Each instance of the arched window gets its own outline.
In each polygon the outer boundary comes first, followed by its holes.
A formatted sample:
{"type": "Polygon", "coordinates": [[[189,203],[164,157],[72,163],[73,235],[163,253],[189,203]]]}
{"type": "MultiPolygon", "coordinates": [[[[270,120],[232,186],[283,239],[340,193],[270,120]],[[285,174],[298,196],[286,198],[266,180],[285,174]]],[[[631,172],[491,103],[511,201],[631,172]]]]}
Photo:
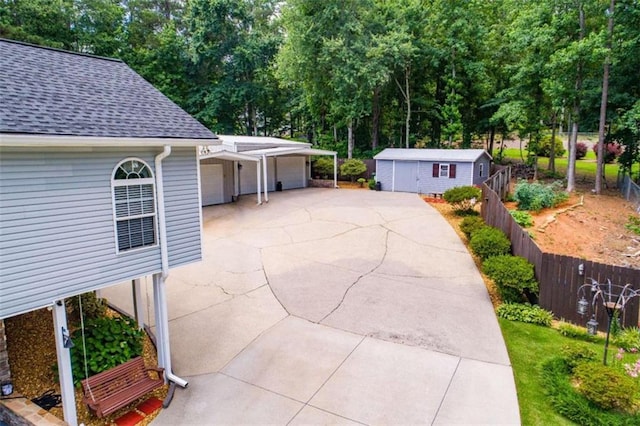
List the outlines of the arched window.
{"type": "Polygon", "coordinates": [[[112,178],[112,184],[117,245],[117,251],[120,252],[137,248],[157,245],[155,193],[153,174],[150,168],[144,161],[130,157],[118,164],[114,170],[112,178]]]}

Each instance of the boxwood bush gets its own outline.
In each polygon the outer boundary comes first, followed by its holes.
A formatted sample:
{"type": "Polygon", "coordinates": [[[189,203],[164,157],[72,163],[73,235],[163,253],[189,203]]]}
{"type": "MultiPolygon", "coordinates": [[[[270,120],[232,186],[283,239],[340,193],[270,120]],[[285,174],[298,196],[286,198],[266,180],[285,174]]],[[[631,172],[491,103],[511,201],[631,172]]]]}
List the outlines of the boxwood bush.
{"type": "Polygon", "coordinates": [[[477,201],[481,196],[481,190],[473,186],[461,186],[448,189],[444,192],[443,197],[449,204],[451,204],[455,212],[459,214],[464,214],[472,212],[477,201]]]}
{"type": "Polygon", "coordinates": [[[483,260],[495,256],[503,255],[509,253],[511,246],[510,241],[502,231],[494,227],[486,226],[479,229],[472,234],[469,244],[473,252],[483,260]]]}
{"type": "Polygon", "coordinates": [[[487,258],[483,263],[482,268],[484,273],[488,275],[495,283],[503,301],[508,302],[520,302],[527,299],[527,294],[537,294],[538,290],[538,285],[534,275],[534,266],[524,258],[518,256],[504,255],[500,255],[487,258]]]}
{"type": "Polygon", "coordinates": [[[575,378],[579,381],[578,391],[590,401],[604,409],[619,409],[623,411],[628,411],[633,407],[635,397],[637,393],[637,388],[633,378],[618,370],[602,364],[598,362],[592,362],[578,364],[573,370],[575,378]]]}
{"type": "Polygon", "coordinates": [[[460,229],[465,235],[469,240],[474,232],[487,226],[484,221],[480,216],[466,216],[460,224],[460,229]]]}

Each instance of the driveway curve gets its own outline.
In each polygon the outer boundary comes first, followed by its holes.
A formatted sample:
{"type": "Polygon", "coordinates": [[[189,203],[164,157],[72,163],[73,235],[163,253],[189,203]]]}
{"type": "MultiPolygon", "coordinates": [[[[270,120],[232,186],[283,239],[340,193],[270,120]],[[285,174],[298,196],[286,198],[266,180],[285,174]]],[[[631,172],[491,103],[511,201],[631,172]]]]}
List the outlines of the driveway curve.
{"type": "MultiPolygon", "coordinates": [[[[270,194],[270,203],[257,206],[250,197],[244,197],[237,203],[203,209],[203,262],[172,270],[167,284],[172,355],[175,372],[191,381],[187,389],[177,391],[171,406],[160,414],[155,424],[520,424],[512,370],[501,333],[482,279],[464,245],[440,214],[414,194],[310,188],[270,194]]],[[[103,295],[127,311],[132,311],[129,284],[105,289],[103,295]]],[[[151,301],[150,279],[142,284],[151,301]]],[[[147,312],[147,321],[153,324],[153,312],[147,312]]]]}

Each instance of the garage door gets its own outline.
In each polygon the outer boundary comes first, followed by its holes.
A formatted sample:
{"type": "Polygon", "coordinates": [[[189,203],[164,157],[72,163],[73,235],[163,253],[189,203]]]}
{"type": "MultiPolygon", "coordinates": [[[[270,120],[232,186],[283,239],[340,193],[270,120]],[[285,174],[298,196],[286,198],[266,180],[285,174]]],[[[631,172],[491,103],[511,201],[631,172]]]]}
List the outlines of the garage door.
{"type": "Polygon", "coordinates": [[[395,161],[394,187],[394,191],[401,192],[411,192],[416,193],[418,190],[418,161],[395,161]]]}
{"type": "Polygon", "coordinates": [[[240,194],[250,194],[257,193],[257,183],[256,179],[257,175],[256,164],[255,162],[247,161],[238,161],[239,167],[240,194]]]}
{"type": "Polygon", "coordinates": [[[299,157],[277,157],[277,181],[282,182],[283,189],[301,188],[305,187],[305,157],[297,156],[299,157]]]}
{"type": "Polygon", "coordinates": [[[201,174],[201,191],[202,205],[205,206],[224,203],[224,181],[223,166],[220,164],[202,164],[200,168],[201,174]]]}

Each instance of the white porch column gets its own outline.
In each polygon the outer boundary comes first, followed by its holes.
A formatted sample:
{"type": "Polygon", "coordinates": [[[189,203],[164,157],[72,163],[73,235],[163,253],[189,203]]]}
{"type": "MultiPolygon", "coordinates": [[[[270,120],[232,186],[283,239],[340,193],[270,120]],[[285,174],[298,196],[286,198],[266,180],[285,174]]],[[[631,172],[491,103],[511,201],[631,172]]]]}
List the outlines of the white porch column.
{"type": "Polygon", "coordinates": [[[164,293],[164,282],[160,273],[152,275],[153,285],[154,305],[156,333],[157,352],[159,368],[160,367],[165,369],[165,379],[166,381],[167,365],[166,359],[167,355],[167,350],[164,342],[167,341],[168,336],[165,335],[165,328],[163,327],[164,317],[164,312],[163,312],[166,301],[161,293],[164,293]]]}
{"type": "Polygon", "coordinates": [[[233,194],[236,199],[239,195],[239,172],[238,167],[239,163],[235,160],[233,163],[233,168],[234,188],[234,194],[233,194]]]}
{"type": "Polygon", "coordinates": [[[141,283],[140,278],[132,280],[133,306],[134,304],[134,315],[139,328],[140,329],[144,329],[145,311],[144,300],[142,296],[141,283]]]}
{"type": "Polygon", "coordinates": [[[338,188],[337,181],[337,154],[335,154],[333,155],[334,159],[334,188],[338,188]]]}
{"type": "Polygon", "coordinates": [[[256,169],[257,183],[257,195],[258,205],[262,205],[262,201],[261,197],[262,195],[261,182],[261,178],[260,161],[257,161],[256,163],[257,171],[256,169]]]}
{"type": "Polygon", "coordinates": [[[53,305],[53,319],[57,358],[59,380],[61,389],[61,393],[63,412],[65,422],[72,426],[77,426],[77,417],[75,395],[71,365],[70,348],[65,348],[65,341],[68,347],[71,342],[68,327],[64,300],[58,300],[53,305]]]}
{"type": "Polygon", "coordinates": [[[263,166],[264,186],[264,196],[265,202],[268,202],[268,178],[267,171],[268,167],[267,163],[267,159],[266,155],[262,155],[263,162],[263,166]]]}

